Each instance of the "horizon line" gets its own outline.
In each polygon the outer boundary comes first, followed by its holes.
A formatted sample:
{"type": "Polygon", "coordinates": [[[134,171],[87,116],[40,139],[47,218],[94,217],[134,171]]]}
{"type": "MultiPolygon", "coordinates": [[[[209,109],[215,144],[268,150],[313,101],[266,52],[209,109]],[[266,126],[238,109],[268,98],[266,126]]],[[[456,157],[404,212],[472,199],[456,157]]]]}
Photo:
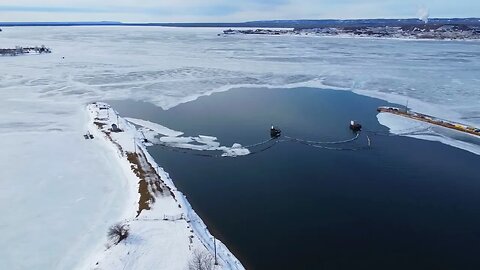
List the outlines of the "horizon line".
{"type": "MultiPolygon", "coordinates": [[[[360,18],[338,19],[331,18],[325,19],[273,19],[263,20],[235,21],[227,21],[221,22],[217,21],[205,22],[151,22],[141,21],[137,22],[131,21],[100,20],[88,21],[89,20],[83,21],[0,21],[0,24],[22,23],[43,24],[52,23],[50,24],[61,23],[87,23],[91,24],[95,23],[102,24],[165,24],[240,24],[256,22],[278,22],[301,21],[350,21],[373,20],[415,20],[422,21],[419,19],[414,17],[396,18],[377,17],[375,18],[360,18]]],[[[480,17],[436,17],[432,18],[429,18],[429,20],[437,20],[460,19],[478,19],[480,23],[480,17]]]]}

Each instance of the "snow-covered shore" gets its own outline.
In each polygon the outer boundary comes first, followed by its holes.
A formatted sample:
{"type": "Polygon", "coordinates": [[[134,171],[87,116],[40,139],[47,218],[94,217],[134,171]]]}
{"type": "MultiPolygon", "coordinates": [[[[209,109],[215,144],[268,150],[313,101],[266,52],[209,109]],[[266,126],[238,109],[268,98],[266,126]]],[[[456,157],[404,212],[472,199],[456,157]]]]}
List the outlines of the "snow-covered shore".
{"type": "MultiPolygon", "coordinates": [[[[128,208],[122,221],[130,226],[131,234],[127,240],[117,245],[113,245],[107,248],[98,248],[86,265],[80,268],[95,269],[117,269],[125,267],[129,269],[186,269],[192,257],[195,250],[203,250],[214,256],[215,246],[219,265],[214,269],[245,269],[242,265],[222,242],[215,240],[204,223],[192,208],[184,194],[176,188],[174,183],[167,173],[156,163],[145,147],[143,135],[136,127],[120,116],[109,105],[102,103],[88,104],[90,123],[89,129],[93,132],[94,140],[98,140],[115,150],[118,163],[129,180],[131,193],[129,197],[132,201],[127,204],[128,208]],[[149,195],[148,206],[141,208],[141,181],[147,181],[149,195]],[[149,171],[155,175],[156,182],[152,182],[152,176],[147,177],[137,173],[140,166],[147,175],[149,171]],[[112,124],[118,125],[121,131],[117,132],[111,129],[112,124]],[[137,163],[131,159],[132,155],[137,159],[137,163]]],[[[181,135],[181,132],[173,132],[167,128],[157,128],[161,125],[141,122],[170,135],[181,135]]]]}
{"type": "Polygon", "coordinates": [[[127,182],[115,163],[111,162],[109,147],[98,141],[85,141],[81,135],[86,129],[87,119],[84,106],[77,106],[69,101],[45,101],[25,95],[18,97],[18,91],[3,88],[1,92],[0,121],[0,211],[2,215],[0,227],[3,231],[0,240],[2,244],[0,258],[0,269],[72,269],[80,262],[86,260],[88,251],[104,237],[111,220],[120,217],[126,206],[122,203],[129,193],[127,182]]]}

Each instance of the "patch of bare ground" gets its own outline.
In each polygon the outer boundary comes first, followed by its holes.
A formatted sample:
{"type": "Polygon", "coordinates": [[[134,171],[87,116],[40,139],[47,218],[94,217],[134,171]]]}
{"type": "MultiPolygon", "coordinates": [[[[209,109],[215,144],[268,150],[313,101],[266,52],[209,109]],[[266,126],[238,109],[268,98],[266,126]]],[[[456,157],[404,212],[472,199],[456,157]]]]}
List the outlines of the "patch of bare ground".
{"type": "Polygon", "coordinates": [[[121,155],[126,156],[131,165],[130,164],[131,169],[139,179],[138,193],[140,194],[137,213],[137,218],[143,210],[150,210],[151,206],[155,201],[155,197],[162,195],[165,196],[170,195],[176,199],[174,194],[169,186],[167,186],[158,174],[153,166],[148,162],[146,157],[143,152],[139,149],[134,153],[124,151],[122,147],[119,143],[112,139],[111,134],[108,129],[105,128],[106,124],[100,121],[102,119],[95,119],[94,123],[100,131],[104,133],[107,139],[117,147],[121,155]]]}
{"type": "Polygon", "coordinates": [[[110,132],[103,131],[105,134],[108,140],[110,141],[118,148],[121,155],[124,156],[123,147],[122,149],[121,145],[113,140],[110,135],[110,132]]]}
{"type": "Polygon", "coordinates": [[[95,121],[93,122],[101,131],[106,124],[101,122],[95,121]]]}
{"type": "MultiPolygon", "coordinates": [[[[120,144],[114,141],[111,136],[109,131],[105,128],[107,124],[99,121],[95,121],[93,122],[97,127],[98,129],[106,135],[107,139],[115,145],[118,149],[121,155],[124,156],[123,151],[123,149],[120,144]]],[[[96,118],[94,119],[98,120],[100,119],[96,118]]]]}
{"type": "Polygon", "coordinates": [[[155,203],[155,197],[161,195],[173,195],[169,187],[167,187],[154,168],[147,160],[144,154],[141,151],[137,153],[127,152],[127,160],[130,162],[132,171],[135,173],[140,180],[139,183],[139,195],[140,193],[139,206],[137,212],[137,218],[143,210],[149,210],[151,204],[155,203]]]}

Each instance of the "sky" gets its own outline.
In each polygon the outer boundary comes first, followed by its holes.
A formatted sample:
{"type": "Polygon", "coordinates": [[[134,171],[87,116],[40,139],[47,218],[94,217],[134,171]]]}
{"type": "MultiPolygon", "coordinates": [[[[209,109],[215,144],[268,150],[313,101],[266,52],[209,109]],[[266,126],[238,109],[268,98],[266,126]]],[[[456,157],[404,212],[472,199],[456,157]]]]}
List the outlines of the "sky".
{"type": "Polygon", "coordinates": [[[257,20],[295,19],[347,19],[370,18],[418,18],[420,13],[427,13],[432,17],[480,17],[480,0],[99,0],[0,0],[0,21],[112,21],[135,22],[239,22],[257,20]]]}

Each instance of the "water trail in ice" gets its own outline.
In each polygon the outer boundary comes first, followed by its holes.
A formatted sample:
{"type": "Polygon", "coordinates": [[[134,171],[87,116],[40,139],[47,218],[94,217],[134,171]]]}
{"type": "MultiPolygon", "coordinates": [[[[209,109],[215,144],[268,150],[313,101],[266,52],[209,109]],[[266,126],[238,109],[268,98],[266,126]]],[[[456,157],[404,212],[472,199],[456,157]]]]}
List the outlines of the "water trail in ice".
{"type": "Polygon", "coordinates": [[[328,150],[343,151],[352,151],[367,150],[371,148],[371,141],[370,136],[366,135],[367,142],[367,146],[353,147],[337,147],[327,146],[324,144],[345,144],[351,142],[352,142],[358,139],[360,134],[358,132],[357,135],[353,138],[348,140],[332,142],[321,142],[309,141],[293,138],[286,136],[284,136],[288,139],[287,141],[299,143],[305,145],[312,147],[317,148],[328,150]]]}

